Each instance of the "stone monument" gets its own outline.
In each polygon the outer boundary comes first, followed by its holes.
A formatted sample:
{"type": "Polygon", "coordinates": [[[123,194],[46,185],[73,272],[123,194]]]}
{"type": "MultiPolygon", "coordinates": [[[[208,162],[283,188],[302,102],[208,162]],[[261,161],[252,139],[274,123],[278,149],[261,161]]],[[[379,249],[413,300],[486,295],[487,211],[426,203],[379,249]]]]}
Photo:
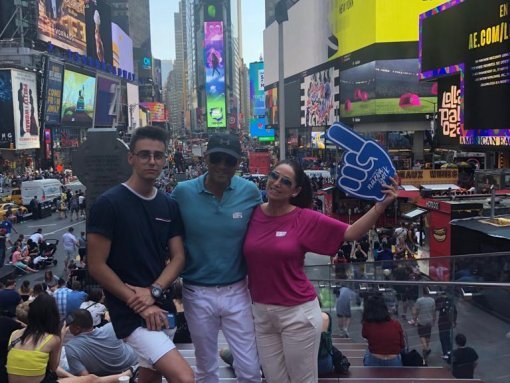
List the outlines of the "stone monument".
{"type": "Polygon", "coordinates": [[[132,169],[127,160],[127,156],[129,149],[128,145],[118,138],[118,134],[115,128],[94,128],[87,131],[87,139],[72,155],[73,172],[86,187],[86,195],[87,217],[89,210],[99,195],[110,188],[128,179],[132,173],[132,169]]]}

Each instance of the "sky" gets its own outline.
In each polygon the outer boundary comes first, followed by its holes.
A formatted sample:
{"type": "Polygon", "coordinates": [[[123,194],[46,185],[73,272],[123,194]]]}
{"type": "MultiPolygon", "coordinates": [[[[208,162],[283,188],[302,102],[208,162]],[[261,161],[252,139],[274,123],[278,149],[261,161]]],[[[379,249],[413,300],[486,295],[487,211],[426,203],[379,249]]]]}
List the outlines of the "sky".
{"type": "MultiPolygon", "coordinates": [[[[151,28],[151,35],[152,51],[154,58],[175,60],[174,14],[178,9],[179,0],[150,0],[151,28]]],[[[265,27],[265,0],[241,0],[242,5],[243,39],[243,57],[246,64],[259,60],[260,55],[263,54],[263,31],[265,27]]]]}

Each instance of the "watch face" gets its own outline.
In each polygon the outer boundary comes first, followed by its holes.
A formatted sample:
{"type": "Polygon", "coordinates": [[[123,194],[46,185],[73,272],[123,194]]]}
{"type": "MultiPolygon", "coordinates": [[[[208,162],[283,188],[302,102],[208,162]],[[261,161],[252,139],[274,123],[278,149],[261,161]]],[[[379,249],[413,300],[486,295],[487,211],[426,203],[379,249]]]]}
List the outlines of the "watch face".
{"type": "Polygon", "coordinates": [[[152,293],[153,297],[158,298],[162,295],[162,290],[160,288],[156,287],[152,287],[151,291],[151,295],[152,293]]]}

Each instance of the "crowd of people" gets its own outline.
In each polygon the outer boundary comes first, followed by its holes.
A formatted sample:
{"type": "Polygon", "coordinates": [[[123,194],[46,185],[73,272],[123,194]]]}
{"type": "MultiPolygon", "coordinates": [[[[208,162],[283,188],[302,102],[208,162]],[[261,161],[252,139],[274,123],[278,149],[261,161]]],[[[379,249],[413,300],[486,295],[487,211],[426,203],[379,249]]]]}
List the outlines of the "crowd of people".
{"type": "MultiPolygon", "coordinates": [[[[85,260],[90,276],[103,287],[108,316],[103,315],[102,293],[83,290],[82,282],[70,273],[68,281],[49,275],[41,293],[29,303],[27,325],[24,329],[13,331],[5,345],[7,373],[10,383],[40,381],[49,369],[61,383],[77,379],[66,374],[87,375],[96,381],[121,374],[132,375],[136,366],[138,383],[159,382],[163,376],[168,382],[215,382],[219,381],[218,334],[222,331],[229,345],[237,378],[244,382],[261,382],[261,370],[267,382],[315,382],[319,377],[318,357],[322,335],[330,326],[322,312],[314,286],[305,275],[304,260],[306,252],[315,252],[333,257],[344,242],[360,242],[398,195],[394,179],[383,186],[384,200],[377,203],[353,224],[347,224],[313,210],[313,189],[310,180],[299,163],[291,160],[280,161],[270,172],[265,190],[267,202],[262,202],[261,193],[254,183],[235,175],[242,155],[239,138],[231,134],[213,134],[209,138],[202,174],[175,184],[170,195],[155,187],[166,164],[167,137],[163,129],[143,126],[132,134],[127,160],[133,169],[129,179],[105,192],[94,203],[87,218],[87,251],[85,260]],[[188,331],[195,348],[196,368],[195,373],[175,346],[173,336],[178,329],[188,331]],[[99,345],[111,344],[113,357],[126,357],[125,363],[96,359],[109,353],[93,351],[99,345]],[[26,370],[19,363],[27,353],[38,356],[26,370]],[[174,302],[170,293],[182,290],[182,304],[174,302]],[[61,365],[62,349],[66,353],[68,368],[61,365]],[[116,367],[115,371],[96,370],[106,365],[116,367]],[[185,317],[186,325],[175,323],[175,317],[185,317]],[[39,310],[44,310],[44,321],[39,310]]],[[[371,302],[367,301],[364,333],[369,339],[379,324],[392,320],[380,304],[370,313],[371,302]]],[[[366,361],[381,359],[394,364],[396,348],[404,346],[400,340],[392,342],[392,350],[382,350],[382,342],[370,340],[366,361]]],[[[65,252],[70,262],[79,242],[68,235],[74,251],[65,252]]],[[[365,257],[361,242],[354,247],[355,257],[365,257]]],[[[419,324],[420,314],[417,303],[412,310],[419,324]]],[[[398,325],[391,321],[388,326],[398,332],[398,325]]]]}

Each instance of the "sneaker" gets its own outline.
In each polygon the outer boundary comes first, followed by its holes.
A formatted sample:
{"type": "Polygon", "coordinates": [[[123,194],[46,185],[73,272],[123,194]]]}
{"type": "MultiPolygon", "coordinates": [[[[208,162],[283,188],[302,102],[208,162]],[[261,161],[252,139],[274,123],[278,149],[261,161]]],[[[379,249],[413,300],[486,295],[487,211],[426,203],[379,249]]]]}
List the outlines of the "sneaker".
{"type": "Polygon", "coordinates": [[[412,319],[408,321],[408,324],[411,325],[415,325],[415,321],[412,319]]]}

